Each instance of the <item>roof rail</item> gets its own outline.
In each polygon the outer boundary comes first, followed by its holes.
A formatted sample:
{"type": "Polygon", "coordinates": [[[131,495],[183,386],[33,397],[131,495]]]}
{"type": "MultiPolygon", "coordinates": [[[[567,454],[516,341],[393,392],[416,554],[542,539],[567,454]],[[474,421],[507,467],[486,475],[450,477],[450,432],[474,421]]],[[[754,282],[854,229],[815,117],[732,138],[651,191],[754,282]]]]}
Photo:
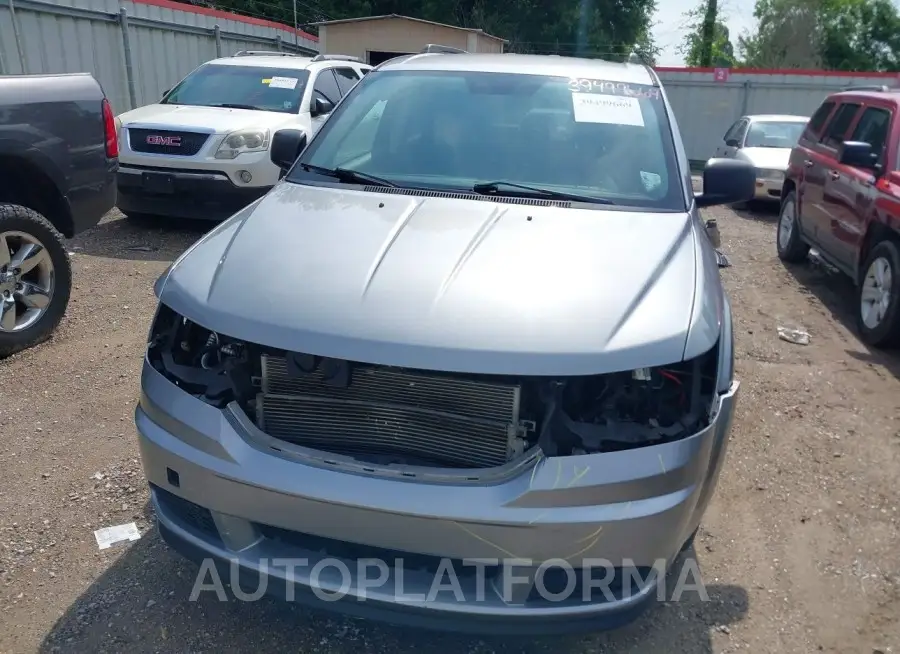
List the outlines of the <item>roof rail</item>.
{"type": "Polygon", "coordinates": [[[427,44],[419,53],[434,53],[457,54],[467,54],[467,51],[460,49],[437,44],[427,44]]]}
{"type": "Polygon", "coordinates": [[[299,56],[303,56],[303,55],[296,53],[277,51],[269,51],[244,50],[236,52],[233,56],[235,57],[250,56],[288,56],[292,57],[299,56]]]}
{"type": "Polygon", "coordinates": [[[897,90],[896,87],[892,87],[888,85],[859,85],[855,86],[848,86],[843,88],[842,91],[864,91],[887,92],[897,90]]]}
{"type": "Polygon", "coordinates": [[[359,57],[347,55],[337,54],[319,54],[312,58],[312,62],[318,62],[332,60],[346,61],[350,61],[362,63],[362,61],[359,57]]]}

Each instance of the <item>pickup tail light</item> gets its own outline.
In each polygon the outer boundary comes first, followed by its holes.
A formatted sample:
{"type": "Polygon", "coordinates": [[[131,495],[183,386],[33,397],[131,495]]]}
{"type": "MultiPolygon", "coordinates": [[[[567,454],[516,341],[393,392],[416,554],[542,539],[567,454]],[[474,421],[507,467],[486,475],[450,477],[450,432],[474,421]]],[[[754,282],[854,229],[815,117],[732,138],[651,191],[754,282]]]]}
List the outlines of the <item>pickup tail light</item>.
{"type": "Polygon", "coordinates": [[[116,120],[112,108],[107,98],[102,99],[102,107],[104,127],[106,156],[109,158],[115,158],[119,156],[118,137],[116,126],[116,120]]]}

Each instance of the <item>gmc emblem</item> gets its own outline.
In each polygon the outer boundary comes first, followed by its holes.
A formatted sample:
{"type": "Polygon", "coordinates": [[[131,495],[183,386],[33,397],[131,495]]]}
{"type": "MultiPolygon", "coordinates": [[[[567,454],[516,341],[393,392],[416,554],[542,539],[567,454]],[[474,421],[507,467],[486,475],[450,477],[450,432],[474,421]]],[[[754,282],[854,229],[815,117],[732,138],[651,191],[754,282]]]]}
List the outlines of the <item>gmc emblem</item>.
{"type": "Polygon", "coordinates": [[[146,144],[151,145],[177,147],[181,147],[181,137],[173,136],[149,135],[146,138],[146,144]]]}

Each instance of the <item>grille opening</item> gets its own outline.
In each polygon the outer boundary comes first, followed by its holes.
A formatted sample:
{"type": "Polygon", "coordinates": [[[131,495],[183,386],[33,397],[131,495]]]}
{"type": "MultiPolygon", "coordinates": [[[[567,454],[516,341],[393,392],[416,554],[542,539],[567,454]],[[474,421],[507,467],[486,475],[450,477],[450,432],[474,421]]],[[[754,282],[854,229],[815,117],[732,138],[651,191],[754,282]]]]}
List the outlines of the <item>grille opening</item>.
{"type": "MultiPolygon", "coordinates": [[[[359,544],[317,536],[259,523],[255,523],[261,534],[266,538],[292,546],[321,553],[327,556],[348,561],[357,561],[367,559],[376,559],[384,562],[390,567],[400,567],[408,571],[424,572],[434,575],[440,571],[443,558],[439,556],[414,553],[398,550],[359,544]]],[[[450,559],[443,566],[449,565],[458,577],[472,577],[476,575],[476,566],[461,559],[450,559]]],[[[490,579],[501,569],[499,565],[482,565],[486,579],[490,579]]]]}
{"type": "Polygon", "coordinates": [[[219,534],[209,510],[151,483],[151,488],[157,500],[163,508],[174,516],[185,526],[197,532],[218,538],[219,534]]]}
{"type": "Polygon", "coordinates": [[[548,457],[626,450],[681,440],[709,426],[717,406],[718,344],[694,359],[654,368],[575,377],[533,377],[455,373],[410,369],[342,360],[263,347],[209,331],[161,305],[151,333],[148,360],[158,371],[187,392],[219,408],[235,401],[260,430],[274,440],[271,451],[289,453],[292,445],[315,451],[323,464],[341,467],[340,455],[357,460],[362,472],[378,472],[379,468],[392,467],[391,474],[421,474],[412,467],[454,470],[467,479],[479,478],[479,470],[503,467],[537,448],[548,457]]]}
{"type": "Polygon", "coordinates": [[[261,358],[260,392],[256,396],[255,417],[258,426],[270,436],[302,446],[349,456],[378,465],[399,464],[464,468],[501,466],[525,449],[525,436],[535,430],[535,423],[522,417],[522,385],[510,380],[488,380],[329,360],[318,361],[289,353],[282,356],[264,354],[261,358]]]}

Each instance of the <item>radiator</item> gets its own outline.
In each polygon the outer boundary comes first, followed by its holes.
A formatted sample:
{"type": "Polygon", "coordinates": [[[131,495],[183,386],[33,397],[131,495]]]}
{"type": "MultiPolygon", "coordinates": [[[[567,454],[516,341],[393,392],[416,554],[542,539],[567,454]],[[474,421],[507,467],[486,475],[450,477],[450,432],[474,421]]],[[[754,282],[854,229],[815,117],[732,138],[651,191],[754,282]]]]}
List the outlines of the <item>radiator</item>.
{"type": "Polygon", "coordinates": [[[394,368],[362,365],[352,366],[348,384],[338,386],[327,384],[321,365],[312,372],[300,372],[283,357],[262,355],[261,391],[257,397],[256,418],[259,428],[274,438],[323,451],[380,461],[407,461],[422,465],[474,468],[502,465],[514,455],[517,439],[527,428],[519,419],[521,387],[511,383],[496,383],[394,368]]]}

